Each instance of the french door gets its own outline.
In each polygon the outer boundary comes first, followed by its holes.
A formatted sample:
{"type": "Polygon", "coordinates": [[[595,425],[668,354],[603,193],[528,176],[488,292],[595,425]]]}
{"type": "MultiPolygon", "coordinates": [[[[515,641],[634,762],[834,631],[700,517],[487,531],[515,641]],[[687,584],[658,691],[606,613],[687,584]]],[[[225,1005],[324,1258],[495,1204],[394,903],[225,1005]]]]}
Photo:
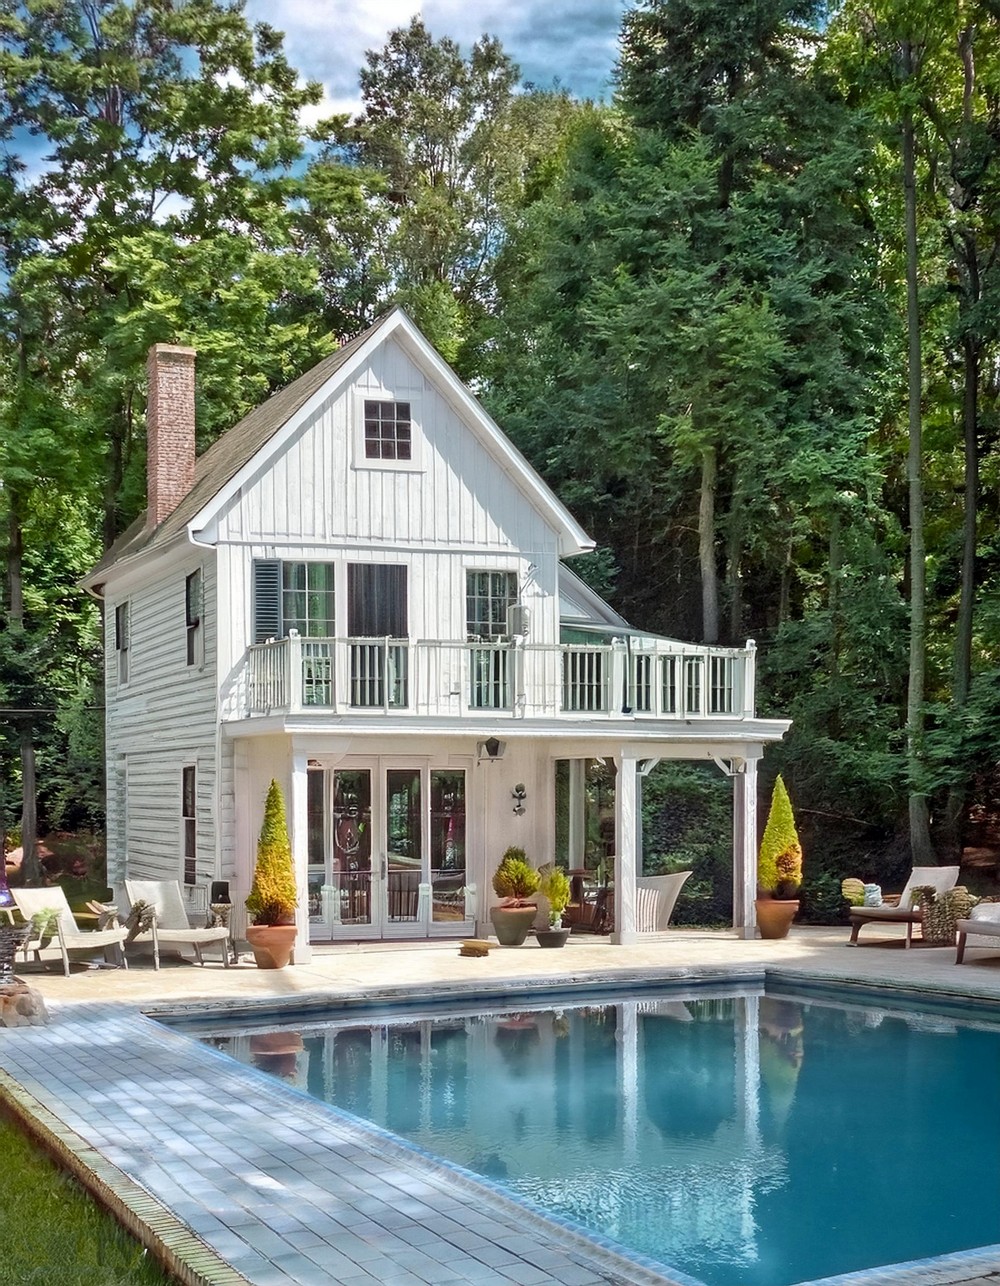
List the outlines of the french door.
{"type": "Polygon", "coordinates": [[[312,939],[425,937],[469,934],[473,923],[466,906],[466,770],[385,759],[359,759],[333,769],[312,768],[309,775],[309,894],[312,939]]]}

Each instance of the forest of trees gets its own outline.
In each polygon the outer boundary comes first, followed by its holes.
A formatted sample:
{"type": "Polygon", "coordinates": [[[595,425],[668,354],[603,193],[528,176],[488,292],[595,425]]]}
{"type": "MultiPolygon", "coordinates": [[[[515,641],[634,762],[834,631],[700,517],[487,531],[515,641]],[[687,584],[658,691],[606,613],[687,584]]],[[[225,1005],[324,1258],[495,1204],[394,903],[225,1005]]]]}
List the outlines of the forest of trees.
{"type": "Polygon", "coordinates": [[[144,352],[154,340],[193,344],[199,351],[199,448],[394,303],[402,304],[599,543],[597,552],[573,565],[635,623],[681,639],[761,645],[760,712],[792,717],[793,730],[767,761],[790,785],[807,847],[806,882],[895,873],[915,860],[944,860],[1000,831],[1000,425],[1000,0],[740,0],[639,0],[623,17],[612,101],[600,105],[523,82],[513,61],[489,35],[465,52],[413,20],[360,68],[361,112],[303,129],[303,112],[322,97],[287,61],[281,35],[227,0],[0,0],[0,538],[5,558],[0,646],[0,824],[32,841],[38,827],[101,827],[103,806],[99,616],[75,582],[144,505],[144,352]]]}

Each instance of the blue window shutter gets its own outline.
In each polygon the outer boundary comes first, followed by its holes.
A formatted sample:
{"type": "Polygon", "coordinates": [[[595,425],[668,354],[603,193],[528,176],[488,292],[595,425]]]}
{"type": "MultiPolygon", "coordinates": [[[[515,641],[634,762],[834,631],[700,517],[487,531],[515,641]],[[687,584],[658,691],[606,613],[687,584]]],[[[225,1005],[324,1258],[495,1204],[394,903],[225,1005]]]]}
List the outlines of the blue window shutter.
{"type": "Polygon", "coordinates": [[[252,610],[254,643],[261,643],[270,638],[278,638],[282,636],[281,619],[281,564],[279,560],[261,560],[253,560],[253,599],[252,610]]]}

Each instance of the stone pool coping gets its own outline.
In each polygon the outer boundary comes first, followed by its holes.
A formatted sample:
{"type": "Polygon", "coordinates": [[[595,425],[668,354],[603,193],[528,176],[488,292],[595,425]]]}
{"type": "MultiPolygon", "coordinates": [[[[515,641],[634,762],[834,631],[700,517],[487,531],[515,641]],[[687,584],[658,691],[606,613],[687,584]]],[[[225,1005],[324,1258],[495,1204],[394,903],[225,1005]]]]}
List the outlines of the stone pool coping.
{"type": "MultiPolygon", "coordinates": [[[[234,1071],[231,1061],[148,1018],[305,1016],[323,1007],[415,1004],[482,997],[485,1004],[516,1002],[547,990],[618,989],[659,983],[782,982],[865,986],[889,994],[1000,1006],[1000,958],[956,969],[951,951],[843,950],[844,932],[803,931],[779,945],[737,941],[731,935],[682,933],[638,949],[589,942],[561,953],[492,952],[489,963],[459,961],[453,944],[431,944],[428,949],[332,950],[314,955],[314,964],[263,981],[257,970],[224,970],[177,965],[151,980],[146,970],[37,979],[54,1015],[51,1027],[0,1031],[0,1091],[67,1162],[90,1175],[89,1185],[187,1282],[371,1286],[564,1283],[569,1286],[611,1282],[663,1286],[692,1279],[664,1276],[646,1261],[625,1257],[562,1223],[530,1212],[508,1195],[302,1096],[250,1067],[234,1071]]],[[[1000,1278],[1000,1250],[984,1249],[829,1279],[829,1284],[982,1283],[1000,1278]]]]}

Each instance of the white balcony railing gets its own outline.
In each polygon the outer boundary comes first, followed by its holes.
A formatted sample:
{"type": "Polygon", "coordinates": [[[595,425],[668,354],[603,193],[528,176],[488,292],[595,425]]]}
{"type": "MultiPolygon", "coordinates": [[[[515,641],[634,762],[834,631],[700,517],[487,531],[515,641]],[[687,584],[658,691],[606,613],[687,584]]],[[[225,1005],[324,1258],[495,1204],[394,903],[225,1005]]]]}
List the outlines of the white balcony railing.
{"type": "Polygon", "coordinates": [[[755,646],[751,640],[743,649],[699,647],[665,640],[615,640],[610,645],[418,641],[392,639],[306,638],[294,635],[250,647],[239,683],[238,713],[252,715],[323,710],[342,715],[362,711],[429,716],[452,716],[490,711],[528,718],[686,719],[754,716],[755,646]]]}

